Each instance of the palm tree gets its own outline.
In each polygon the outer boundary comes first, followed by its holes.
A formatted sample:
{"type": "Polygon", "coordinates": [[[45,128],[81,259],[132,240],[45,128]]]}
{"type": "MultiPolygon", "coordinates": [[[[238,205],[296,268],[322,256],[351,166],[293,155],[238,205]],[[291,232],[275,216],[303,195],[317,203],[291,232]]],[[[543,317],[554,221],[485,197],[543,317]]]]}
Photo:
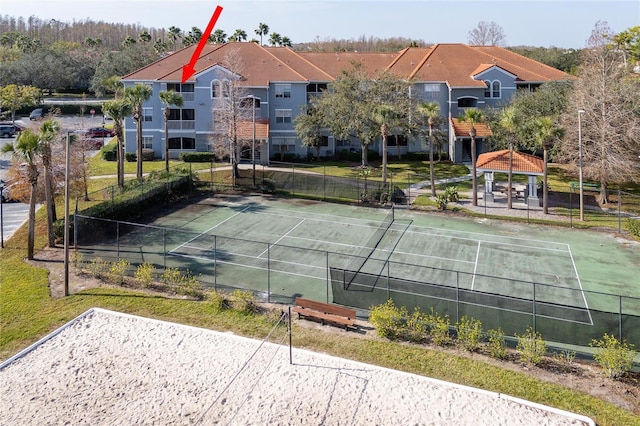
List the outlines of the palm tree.
{"type": "Polygon", "coordinates": [[[182,107],[183,103],[182,95],[174,91],[164,91],[159,93],[159,98],[164,104],[164,112],[163,114],[164,118],[165,148],[165,168],[168,175],[169,169],[169,150],[168,127],[168,122],[170,114],[170,105],[175,105],[178,107],[182,107]]]}
{"type": "Polygon", "coordinates": [[[114,121],[114,129],[117,139],[116,162],[117,160],[117,176],[118,186],[123,189],[124,185],[124,176],[123,133],[123,120],[132,114],[132,105],[127,99],[116,99],[115,100],[107,101],[103,104],[103,111],[107,113],[114,121]]]}
{"type": "Polygon", "coordinates": [[[224,44],[227,40],[227,34],[221,29],[216,29],[210,37],[210,41],[214,43],[224,44]]]}
{"type": "Polygon", "coordinates": [[[60,130],[59,122],[51,119],[47,119],[40,125],[38,153],[42,161],[44,173],[44,180],[46,203],[48,238],[48,243],[49,247],[55,247],[55,242],[54,223],[57,219],[56,215],[51,163],[52,157],[52,152],[51,145],[58,135],[60,130]]]}
{"type": "Polygon", "coordinates": [[[150,98],[152,94],[152,89],[150,85],[138,84],[133,87],[126,88],[124,94],[125,98],[129,101],[132,107],[132,117],[136,123],[136,131],[137,147],[136,151],[137,171],[136,175],[138,180],[142,181],[143,176],[142,157],[142,123],[144,119],[142,104],[150,98]]]}
{"type": "Polygon", "coordinates": [[[236,29],[233,35],[232,36],[234,40],[235,41],[239,42],[246,41],[247,39],[247,34],[244,30],[240,29],[236,29]]]}
{"type": "Polygon", "coordinates": [[[553,146],[553,141],[561,139],[564,135],[565,132],[563,128],[558,127],[551,117],[540,117],[534,121],[535,137],[537,144],[543,148],[544,173],[543,182],[543,213],[548,215],[548,190],[547,177],[548,155],[548,150],[553,146]]]}
{"type": "Polygon", "coordinates": [[[292,43],[289,37],[285,36],[283,36],[281,40],[281,45],[287,47],[292,47],[292,43]]]}
{"type": "Polygon", "coordinates": [[[514,107],[507,107],[500,113],[499,123],[502,128],[507,132],[507,136],[509,148],[508,180],[508,199],[507,208],[512,210],[512,195],[513,160],[515,135],[518,128],[521,124],[521,118],[514,107]]]}
{"type": "Polygon", "coordinates": [[[168,30],[168,34],[167,35],[172,44],[175,44],[178,38],[182,37],[182,32],[180,28],[174,26],[170,26],[168,30]]]}
{"type": "Polygon", "coordinates": [[[31,186],[29,209],[27,258],[31,260],[34,258],[35,222],[36,198],[36,191],[39,173],[36,161],[39,147],[40,139],[39,135],[28,129],[22,130],[14,144],[5,144],[2,148],[2,152],[11,152],[14,158],[21,162],[26,162],[27,179],[31,186]]]}
{"type": "Polygon", "coordinates": [[[471,140],[472,177],[472,205],[477,207],[477,180],[476,161],[477,157],[476,148],[476,139],[477,131],[474,125],[484,122],[484,114],[478,108],[467,108],[463,116],[459,117],[461,121],[470,123],[471,127],[469,133],[471,140]]]}
{"type": "Polygon", "coordinates": [[[281,44],[282,42],[282,40],[281,35],[275,32],[272,32],[269,39],[269,44],[273,46],[277,46],[281,44]]]}
{"type": "Polygon", "coordinates": [[[383,192],[386,188],[387,180],[387,150],[389,130],[399,118],[399,115],[391,106],[382,104],[375,107],[373,113],[373,119],[380,127],[380,132],[382,139],[382,182],[383,192]]]}
{"type": "Polygon", "coordinates": [[[262,23],[259,23],[258,27],[255,31],[256,34],[260,36],[260,45],[264,44],[263,43],[263,36],[266,36],[269,32],[269,28],[266,24],[262,23]]]}
{"type": "Polygon", "coordinates": [[[434,141],[433,130],[440,117],[440,105],[436,102],[423,102],[418,107],[418,111],[420,115],[426,118],[429,129],[429,151],[430,173],[431,196],[436,197],[436,193],[434,173],[434,151],[433,153],[434,141]]]}
{"type": "Polygon", "coordinates": [[[152,36],[150,35],[148,31],[144,30],[138,34],[138,41],[147,43],[151,41],[152,36]]]}
{"type": "Polygon", "coordinates": [[[130,47],[136,44],[136,40],[131,37],[132,36],[127,36],[122,43],[122,46],[126,48],[130,47]]]}

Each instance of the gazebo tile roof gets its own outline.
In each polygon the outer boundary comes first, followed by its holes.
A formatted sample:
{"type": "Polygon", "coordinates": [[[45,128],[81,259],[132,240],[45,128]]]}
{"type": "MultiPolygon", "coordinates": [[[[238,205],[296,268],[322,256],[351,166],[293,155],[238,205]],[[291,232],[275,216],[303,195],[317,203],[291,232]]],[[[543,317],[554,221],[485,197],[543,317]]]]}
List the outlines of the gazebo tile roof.
{"type": "MultiPolygon", "coordinates": [[[[509,150],[502,150],[498,151],[484,153],[479,155],[476,164],[476,168],[491,171],[501,171],[508,172],[509,168],[509,150]]],[[[544,163],[542,159],[530,154],[514,151],[513,156],[513,172],[520,174],[540,174],[544,173],[544,163]]]]}

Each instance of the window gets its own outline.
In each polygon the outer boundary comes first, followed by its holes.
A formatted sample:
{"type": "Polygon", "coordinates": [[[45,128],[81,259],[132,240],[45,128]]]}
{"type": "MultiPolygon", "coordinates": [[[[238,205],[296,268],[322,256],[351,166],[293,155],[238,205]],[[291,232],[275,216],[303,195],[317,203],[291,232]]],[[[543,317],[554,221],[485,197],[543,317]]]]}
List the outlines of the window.
{"type": "Polygon", "coordinates": [[[153,121],[153,109],[151,108],[143,108],[143,121],[145,122],[149,122],[153,121]]]}
{"type": "Polygon", "coordinates": [[[184,101],[194,101],[194,83],[177,84],[179,83],[167,83],[167,91],[174,91],[178,93],[181,93],[184,101]]]}
{"type": "Polygon", "coordinates": [[[217,98],[222,96],[222,91],[221,82],[218,80],[214,80],[211,84],[211,97],[213,98],[217,98]]]}
{"type": "Polygon", "coordinates": [[[276,119],[276,123],[291,123],[292,117],[292,110],[290,109],[276,109],[275,111],[276,119]]]}
{"type": "Polygon", "coordinates": [[[492,97],[495,98],[500,98],[501,96],[501,86],[499,81],[494,81],[492,85],[492,97]]]}
{"type": "Polygon", "coordinates": [[[406,146],[408,145],[408,141],[406,136],[402,135],[389,135],[388,138],[388,146],[406,146]]]}
{"type": "Polygon", "coordinates": [[[183,137],[175,137],[173,138],[169,138],[169,149],[178,150],[195,150],[195,138],[183,137]]]}
{"type": "Polygon", "coordinates": [[[255,103],[255,108],[258,109],[260,108],[260,100],[259,98],[255,98],[250,96],[250,97],[243,98],[240,102],[241,109],[242,108],[251,108],[253,104],[254,101],[255,103]]]}
{"type": "Polygon", "coordinates": [[[306,88],[307,96],[307,102],[309,102],[313,97],[317,96],[327,89],[327,84],[325,83],[309,83],[306,88]]]}
{"type": "Polygon", "coordinates": [[[278,98],[290,98],[291,96],[291,84],[276,84],[275,87],[275,97],[278,98]]]}
{"type": "Polygon", "coordinates": [[[440,94],[440,85],[438,84],[431,84],[427,83],[424,85],[425,99],[434,100],[438,99],[440,94]]]}
{"type": "Polygon", "coordinates": [[[153,136],[144,136],[143,134],[142,141],[142,148],[145,149],[153,149],[153,136]]]}
{"type": "Polygon", "coordinates": [[[294,152],[296,147],[295,142],[295,138],[289,138],[283,137],[281,138],[272,138],[272,151],[277,153],[294,152]]]}
{"type": "Polygon", "coordinates": [[[328,147],[329,145],[329,140],[328,136],[320,136],[320,143],[319,145],[323,147],[328,147]]]}
{"type": "Polygon", "coordinates": [[[477,99],[475,98],[466,97],[464,98],[458,98],[458,107],[461,108],[469,108],[476,107],[477,105],[477,99]]]}
{"type": "Polygon", "coordinates": [[[351,145],[350,140],[336,139],[335,141],[335,145],[338,146],[349,146],[351,145]]]}
{"type": "Polygon", "coordinates": [[[183,109],[169,108],[168,127],[170,129],[177,129],[190,130],[195,128],[195,109],[183,109]]]}
{"type": "Polygon", "coordinates": [[[486,85],[485,92],[484,94],[485,98],[501,98],[501,86],[500,81],[497,80],[492,82],[487,80],[483,81],[486,85]]]}

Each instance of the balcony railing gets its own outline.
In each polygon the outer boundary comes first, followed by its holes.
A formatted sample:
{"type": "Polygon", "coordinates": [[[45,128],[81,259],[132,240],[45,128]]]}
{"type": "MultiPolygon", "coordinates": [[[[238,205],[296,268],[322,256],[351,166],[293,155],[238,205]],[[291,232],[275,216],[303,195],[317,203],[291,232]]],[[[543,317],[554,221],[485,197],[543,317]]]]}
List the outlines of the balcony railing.
{"type": "Polygon", "coordinates": [[[195,121],[193,120],[169,120],[167,124],[168,124],[168,129],[175,130],[191,130],[195,129],[195,121]]]}
{"type": "Polygon", "coordinates": [[[194,101],[194,93],[192,92],[183,92],[181,93],[183,100],[184,101],[194,101]]]}

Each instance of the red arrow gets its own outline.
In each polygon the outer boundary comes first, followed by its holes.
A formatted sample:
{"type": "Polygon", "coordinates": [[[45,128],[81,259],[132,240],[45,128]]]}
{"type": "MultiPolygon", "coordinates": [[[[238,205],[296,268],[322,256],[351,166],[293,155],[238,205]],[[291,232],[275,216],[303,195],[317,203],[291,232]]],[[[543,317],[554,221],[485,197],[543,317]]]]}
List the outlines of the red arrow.
{"type": "Polygon", "coordinates": [[[222,11],[222,6],[217,6],[191,58],[188,64],[183,66],[182,77],[182,83],[184,84],[195,72],[194,66],[200,55],[211,34],[214,27],[222,11]]]}

